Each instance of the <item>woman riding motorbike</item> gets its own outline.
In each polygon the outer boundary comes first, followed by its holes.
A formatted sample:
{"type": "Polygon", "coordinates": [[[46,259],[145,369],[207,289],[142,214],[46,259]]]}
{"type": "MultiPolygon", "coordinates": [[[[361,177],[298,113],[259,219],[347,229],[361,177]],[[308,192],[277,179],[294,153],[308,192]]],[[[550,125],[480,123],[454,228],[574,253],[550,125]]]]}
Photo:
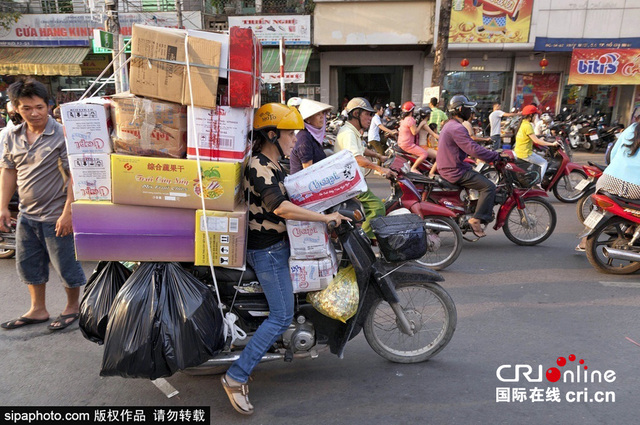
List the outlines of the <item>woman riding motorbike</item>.
{"type": "Polygon", "coordinates": [[[331,105],[308,99],[302,99],[298,109],[304,121],[304,129],[300,130],[296,135],[296,142],[290,156],[290,167],[291,175],[309,166],[326,158],[323,146],[326,130],[326,113],[332,109],[331,105]]]}
{"type": "Polygon", "coordinates": [[[542,181],[547,169],[548,163],[543,157],[533,152],[533,144],[541,146],[557,146],[558,142],[550,143],[540,139],[535,135],[532,123],[533,119],[538,115],[538,111],[535,105],[528,105],[523,108],[522,113],[523,118],[516,136],[516,142],[514,152],[517,158],[539,166],[541,168],[540,181],[542,181]]]}
{"type": "Polygon", "coordinates": [[[346,218],[338,213],[323,215],[297,206],[289,201],[283,185],[285,174],[278,162],[279,157],[289,154],[296,140],[294,131],[304,129],[304,122],[297,109],[277,103],[268,103],[257,110],[254,119],[254,138],[253,155],[246,170],[244,184],[249,206],[249,227],[247,247],[247,261],[254,269],[268,302],[270,312],[266,321],[261,324],[239,357],[220,379],[232,405],[238,412],[248,415],[253,413],[253,407],[248,398],[248,384],[249,376],[262,357],[292,322],[294,309],[294,295],[288,265],[290,252],[285,223],[285,219],[327,222],[334,221],[338,224],[346,218]]]}
{"type": "Polygon", "coordinates": [[[416,143],[416,136],[418,132],[415,119],[412,114],[415,107],[414,103],[409,101],[404,103],[401,108],[402,112],[398,136],[398,146],[405,151],[419,157],[414,162],[411,168],[411,172],[417,172],[419,166],[427,157],[435,158],[436,154],[436,151],[432,149],[425,150],[416,143]]]}

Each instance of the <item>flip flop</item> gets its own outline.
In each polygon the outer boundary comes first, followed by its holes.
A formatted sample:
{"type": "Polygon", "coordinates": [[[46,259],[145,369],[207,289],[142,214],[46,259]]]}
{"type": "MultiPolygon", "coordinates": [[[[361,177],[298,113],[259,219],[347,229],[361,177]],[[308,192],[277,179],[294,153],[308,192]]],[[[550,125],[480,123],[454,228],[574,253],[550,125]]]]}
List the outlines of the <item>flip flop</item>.
{"type": "Polygon", "coordinates": [[[73,323],[79,318],[79,313],[73,313],[65,315],[59,315],[48,327],[48,329],[54,331],[61,330],[66,328],[73,323]],[[53,325],[54,322],[59,322],[59,325],[53,325]],[[66,321],[71,318],[73,320],[66,321]]]}
{"type": "Polygon", "coordinates": [[[48,317],[44,319],[33,319],[26,317],[22,316],[17,319],[11,320],[0,324],[0,328],[1,327],[8,330],[16,329],[25,326],[42,323],[48,321],[49,319],[48,317]],[[23,322],[18,324],[17,322],[23,322]]]}
{"type": "Polygon", "coordinates": [[[248,395],[249,391],[247,383],[240,386],[231,386],[226,379],[225,374],[221,378],[221,382],[224,389],[232,405],[236,411],[244,415],[252,415],[254,411],[253,406],[249,401],[248,395]],[[242,406],[234,396],[238,395],[242,406]]]}
{"type": "Polygon", "coordinates": [[[486,234],[482,228],[482,224],[480,223],[478,223],[478,224],[480,228],[479,230],[475,229],[474,228],[473,224],[469,223],[469,226],[471,226],[471,230],[474,235],[479,239],[486,236],[486,234]]]}

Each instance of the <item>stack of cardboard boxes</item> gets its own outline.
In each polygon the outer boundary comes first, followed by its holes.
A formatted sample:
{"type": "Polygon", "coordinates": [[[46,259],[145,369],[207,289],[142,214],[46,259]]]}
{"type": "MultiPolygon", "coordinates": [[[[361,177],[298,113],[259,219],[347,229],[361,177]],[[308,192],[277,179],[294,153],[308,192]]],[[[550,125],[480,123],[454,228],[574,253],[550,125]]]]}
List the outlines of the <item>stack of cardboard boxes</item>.
{"type": "Polygon", "coordinates": [[[62,105],[62,115],[76,202],[72,206],[77,258],[83,260],[140,261],[181,261],[210,265],[205,228],[209,231],[209,241],[214,266],[245,267],[247,210],[242,200],[242,172],[250,147],[248,139],[253,109],[259,106],[260,45],[250,29],[232,28],[229,35],[187,30],[179,30],[136,25],[133,29],[130,93],[115,96],[111,100],[91,99],[62,105]]]}

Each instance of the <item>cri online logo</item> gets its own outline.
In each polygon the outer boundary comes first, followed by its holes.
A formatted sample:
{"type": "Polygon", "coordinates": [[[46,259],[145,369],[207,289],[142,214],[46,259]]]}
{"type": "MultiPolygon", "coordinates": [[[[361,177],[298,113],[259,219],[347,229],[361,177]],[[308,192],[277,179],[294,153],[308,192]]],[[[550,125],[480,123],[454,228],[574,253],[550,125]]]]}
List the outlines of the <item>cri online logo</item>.
{"type": "Polygon", "coordinates": [[[530,382],[542,382],[545,377],[547,381],[554,383],[562,380],[565,383],[596,383],[605,382],[610,383],[616,381],[616,373],[612,370],[607,370],[603,372],[599,370],[589,370],[583,359],[579,359],[576,363],[577,358],[574,354],[570,354],[567,358],[563,357],[558,357],[556,361],[557,367],[549,367],[543,375],[543,365],[538,365],[537,369],[527,364],[503,365],[497,368],[496,375],[501,382],[519,382],[521,377],[530,382]],[[558,369],[567,366],[564,370],[558,369]]]}
{"type": "Polygon", "coordinates": [[[596,60],[579,60],[577,66],[577,72],[580,74],[591,74],[595,75],[604,74],[615,74],[618,70],[620,54],[616,53],[608,53],[601,56],[596,60]]]}

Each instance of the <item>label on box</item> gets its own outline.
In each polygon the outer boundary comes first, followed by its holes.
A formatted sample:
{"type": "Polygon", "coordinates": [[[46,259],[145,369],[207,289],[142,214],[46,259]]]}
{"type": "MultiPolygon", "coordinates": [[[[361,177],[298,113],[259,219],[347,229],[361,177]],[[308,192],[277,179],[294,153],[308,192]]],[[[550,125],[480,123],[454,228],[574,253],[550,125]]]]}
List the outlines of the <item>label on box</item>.
{"type": "Polygon", "coordinates": [[[233,108],[226,106],[220,106],[214,109],[195,108],[189,107],[187,112],[188,120],[188,137],[187,158],[195,158],[198,153],[200,158],[218,161],[241,161],[247,156],[250,146],[248,139],[250,129],[252,110],[248,108],[233,108]]]}
{"type": "Polygon", "coordinates": [[[207,248],[207,230],[213,265],[232,268],[240,268],[244,269],[245,263],[247,217],[248,213],[246,208],[239,211],[230,212],[216,211],[206,211],[206,218],[201,210],[196,210],[195,265],[209,265],[209,252],[207,248]]]}
{"type": "Polygon", "coordinates": [[[329,256],[322,259],[310,260],[301,260],[290,258],[289,264],[294,293],[317,291],[324,289],[330,284],[334,276],[337,272],[337,263],[334,257],[329,256]]]}
{"type": "Polygon", "coordinates": [[[104,99],[88,99],[83,101],[66,103],[61,105],[61,112],[68,155],[80,154],[108,153],[112,152],[112,148],[110,136],[111,118],[108,112],[109,105],[104,99]]]}
{"type": "Polygon", "coordinates": [[[77,200],[111,200],[111,183],[110,160],[110,154],[89,154],[79,155],[69,155],[69,166],[73,181],[74,198],[77,200]]]}
{"type": "Polygon", "coordinates": [[[315,259],[325,257],[330,254],[332,248],[327,229],[326,224],[322,222],[313,222],[290,220],[286,220],[286,224],[289,240],[291,253],[291,257],[298,259],[315,259]]]}

